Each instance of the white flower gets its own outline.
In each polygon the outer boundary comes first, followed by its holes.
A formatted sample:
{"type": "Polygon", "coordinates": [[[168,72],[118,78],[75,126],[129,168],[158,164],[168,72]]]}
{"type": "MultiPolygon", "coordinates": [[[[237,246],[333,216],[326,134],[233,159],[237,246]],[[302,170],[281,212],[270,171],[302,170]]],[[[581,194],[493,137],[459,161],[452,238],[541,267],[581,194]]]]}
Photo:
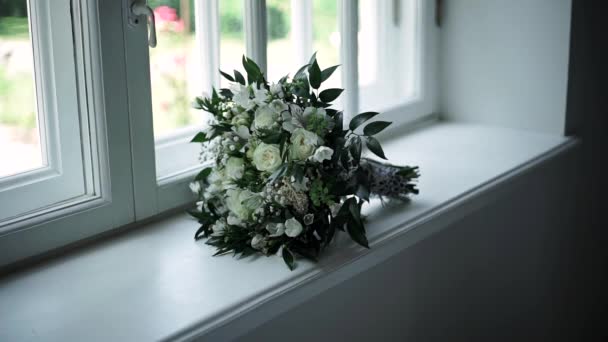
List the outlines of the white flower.
{"type": "Polygon", "coordinates": [[[299,221],[298,222],[295,218],[291,218],[285,221],[285,234],[290,237],[296,237],[302,232],[303,228],[303,227],[299,221]]]}
{"type": "Polygon", "coordinates": [[[198,182],[200,181],[190,182],[189,187],[190,189],[193,193],[198,195],[201,189],[200,182],[198,182]]]}
{"type": "Polygon", "coordinates": [[[234,103],[248,111],[253,108],[256,103],[250,99],[250,87],[236,83],[231,86],[233,94],[233,99],[234,103]]]}
{"type": "Polygon", "coordinates": [[[264,87],[263,85],[259,85],[259,88],[253,88],[254,97],[253,102],[258,105],[261,106],[265,105],[268,98],[268,92],[264,87]]]}
{"type": "Polygon", "coordinates": [[[292,185],[292,186],[296,191],[305,192],[309,190],[308,185],[309,181],[310,181],[308,177],[304,176],[300,181],[296,180],[292,185]]]}
{"type": "Polygon", "coordinates": [[[279,146],[275,144],[260,143],[255,149],[253,156],[253,163],[257,170],[262,171],[269,171],[271,172],[277,169],[282,163],[279,146]]]}
{"type": "Polygon", "coordinates": [[[230,157],[227,162],[226,165],[225,170],[226,176],[232,179],[238,179],[242,178],[244,171],[244,160],[241,158],[234,157],[230,157]]]}
{"type": "Polygon", "coordinates": [[[268,106],[261,106],[256,110],[255,114],[254,123],[254,127],[257,129],[265,128],[269,128],[277,121],[278,115],[273,109],[268,106]]]}
{"type": "Polygon", "coordinates": [[[270,86],[270,93],[275,96],[279,96],[277,97],[282,98],[284,97],[284,95],[281,83],[275,83],[270,86]]]}
{"type": "Polygon", "coordinates": [[[268,223],[266,226],[266,230],[270,233],[269,237],[274,237],[281,236],[285,231],[285,225],[282,223],[268,223]]]}
{"type": "Polygon", "coordinates": [[[251,243],[252,248],[259,250],[263,249],[266,245],[267,242],[266,241],[263,235],[259,234],[257,234],[252,238],[251,243]]]}
{"type": "Polygon", "coordinates": [[[238,125],[240,126],[234,126],[232,127],[232,131],[234,131],[237,136],[245,140],[248,140],[250,137],[250,132],[248,127],[243,125],[238,125]]]}
{"type": "Polygon", "coordinates": [[[308,214],[306,214],[303,219],[305,224],[308,225],[312,224],[314,220],[314,214],[310,213],[308,214]]]}
{"type": "Polygon", "coordinates": [[[225,193],[227,194],[226,201],[226,205],[232,214],[242,221],[247,221],[253,209],[243,203],[255,195],[249,190],[234,189],[230,189],[225,193]]]}
{"type": "Polygon", "coordinates": [[[288,106],[281,100],[273,100],[269,105],[270,108],[278,114],[280,114],[284,111],[286,111],[288,110],[288,106]]]}
{"type": "Polygon", "coordinates": [[[319,141],[319,137],[314,133],[306,130],[302,128],[296,128],[293,132],[290,140],[292,144],[290,148],[290,158],[293,160],[305,160],[312,155],[319,141]]]}
{"type": "Polygon", "coordinates": [[[310,159],[316,162],[321,163],[325,160],[330,160],[332,156],[334,151],[330,148],[325,146],[319,146],[315,151],[313,155],[308,159],[310,159]]]}
{"type": "Polygon", "coordinates": [[[227,218],[227,223],[230,225],[239,226],[243,226],[243,221],[238,217],[234,215],[236,214],[230,213],[229,214],[227,218]]]}

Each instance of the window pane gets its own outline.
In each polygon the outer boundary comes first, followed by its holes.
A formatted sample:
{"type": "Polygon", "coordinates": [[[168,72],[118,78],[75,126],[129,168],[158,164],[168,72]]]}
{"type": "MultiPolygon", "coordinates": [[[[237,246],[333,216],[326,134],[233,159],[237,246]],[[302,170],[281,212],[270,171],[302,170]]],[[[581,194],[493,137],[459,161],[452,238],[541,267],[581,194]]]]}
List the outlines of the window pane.
{"type": "Polygon", "coordinates": [[[377,2],[382,0],[359,0],[359,24],[358,43],[359,47],[358,52],[358,80],[360,86],[368,86],[373,84],[378,78],[378,47],[379,31],[380,22],[386,18],[379,18],[377,2]]]}
{"type": "MultiPolygon", "coordinates": [[[[243,72],[242,62],[242,56],[246,54],[246,49],[244,32],[243,11],[243,0],[220,0],[219,6],[220,44],[220,69],[232,75],[234,69],[243,72]]],[[[219,85],[223,88],[229,86],[229,81],[222,77],[219,85]]]]}
{"type": "MultiPolygon", "coordinates": [[[[317,51],[317,61],[323,69],[340,63],[340,40],[338,10],[338,2],[334,0],[295,1],[273,0],[267,0],[267,30],[268,46],[267,50],[268,64],[268,80],[275,81],[289,73],[291,77],[301,66],[307,63],[313,52],[317,51]]],[[[324,82],[323,87],[339,87],[341,83],[339,68],[328,81],[324,82]]]]}
{"type": "Polygon", "coordinates": [[[358,72],[360,92],[359,110],[387,110],[393,107],[401,105],[411,99],[415,91],[414,82],[416,76],[414,68],[414,57],[416,53],[415,27],[416,23],[415,0],[359,0],[358,62],[358,72]]]}
{"type": "MultiPolygon", "coordinates": [[[[340,64],[340,36],[338,6],[338,1],[332,0],[313,0],[312,26],[313,30],[313,35],[312,52],[317,51],[317,59],[322,69],[335,65],[340,64]]],[[[340,87],[341,83],[341,68],[338,68],[334,73],[327,81],[323,83],[323,88],[329,88],[340,87]]]]}
{"type": "Polygon", "coordinates": [[[154,128],[154,134],[156,139],[175,134],[181,129],[202,123],[203,117],[194,111],[190,105],[194,97],[200,95],[202,87],[201,72],[201,65],[197,47],[195,43],[194,24],[194,8],[191,0],[154,0],[148,2],[154,11],[156,19],[158,43],[157,47],[150,49],[150,70],[154,128]]]}
{"type": "Polygon", "coordinates": [[[279,0],[267,0],[266,15],[267,13],[267,35],[268,43],[267,47],[268,71],[268,75],[267,79],[271,82],[276,82],[282,77],[288,74],[293,75],[300,66],[296,64],[299,57],[295,55],[296,48],[295,44],[301,44],[306,42],[294,42],[293,39],[291,23],[291,1],[279,0]]]}
{"type": "Polygon", "coordinates": [[[41,167],[45,164],[41,149],[39,125],[37,116],[32,43],[30,36],[27,12],[27,2],[23,0],[3,3],[0,9],[0,178],[41,167]]]}

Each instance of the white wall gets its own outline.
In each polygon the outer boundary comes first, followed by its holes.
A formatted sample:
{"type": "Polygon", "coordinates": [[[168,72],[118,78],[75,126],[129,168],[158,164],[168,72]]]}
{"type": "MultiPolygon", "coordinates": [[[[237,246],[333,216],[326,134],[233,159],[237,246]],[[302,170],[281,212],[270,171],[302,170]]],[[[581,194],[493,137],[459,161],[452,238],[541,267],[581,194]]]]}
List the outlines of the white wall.
{"type": "Polygon", "coordinates": [[[444,2],[444,14],[440,37],[440,73],[441,113],[448,119],[479,122],[560,134],[564,133],[570,30],[571,0],[448,0],[444,2]]]}

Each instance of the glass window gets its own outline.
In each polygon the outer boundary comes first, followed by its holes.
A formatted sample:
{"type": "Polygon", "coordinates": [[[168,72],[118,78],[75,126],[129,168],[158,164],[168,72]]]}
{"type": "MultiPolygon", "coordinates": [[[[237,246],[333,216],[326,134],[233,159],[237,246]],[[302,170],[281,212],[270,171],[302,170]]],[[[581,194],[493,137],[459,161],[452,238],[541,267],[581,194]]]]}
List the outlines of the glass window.
{"type": "Polygon", "coordinates": [[[39,124],[34,77],[33,52],[28,20],[27,0],[3,3],[0,9],[0,178],[13,175],[44,166],[46,162],[41,147],[39,124]]]}
{"type": "MultiPolygon", "coordinates": [[[[340,53],[341,39],[339,23],[339,12],[338,1],[332,0],[313,0],[312,9],[312,51],[317,53],[317,60],[322,69],[332,66],[340,64],[340,53]]],[[[339,88],[341,85],[341,76],[342,68],[338,68],[328,80],[322,84],[324,88],[339,88]]]]}
{"type": "MultiPolygon", "coordinates": [[[[298,45],[306,43],[295,38],[292,33],[292,24],[291,1],[269,0],[266,3],[267,27],[267,57],[268,61],[267,66],[268,71],[267,78],[270,82],[276,82],[282,77],[289,74],[292,76],[299,67],[298,62],[301,56],[296,56],[298,45]]],[[[304,16],[304,13],[293,13],[296,15],[304,16]]]]}
{"type": "Polygon", "coordinates": [[[200,95],[202,87],[201,72],[201,64],[195,39],[194,29],[194,10],[190,1],[168,0],[148,1],[154,11],[156,22],[158,44],[156,48],[150,49],[150,75],[154,128],[154,135],[156,139],[174,135],[181,130],[190,126],[202,123],[202,117],[193,111],[190,105],[193,97],[200,95]]]}
{"type": "MultiPolygon", "coordinates": [[[[234,69],[242,71],[242,56],[246,54],[246,43],[245,45],[243,2],[242,0],[221,0],[219,3],[219,19],[220,33],[219,37],[220,41],[219,45],[220,59],[219,65],[220,69],[232,75],[234,69]]],[[[229,82],[221,76],[220,87],[224,88],[229,86],[229,82]]]]}

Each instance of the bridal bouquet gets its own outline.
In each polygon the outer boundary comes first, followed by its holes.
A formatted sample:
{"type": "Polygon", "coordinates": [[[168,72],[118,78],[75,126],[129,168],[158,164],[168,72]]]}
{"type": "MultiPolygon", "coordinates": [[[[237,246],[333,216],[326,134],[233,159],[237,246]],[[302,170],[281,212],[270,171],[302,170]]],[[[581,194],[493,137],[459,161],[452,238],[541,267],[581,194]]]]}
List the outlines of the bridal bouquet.
{"type": "Polygon", "coordinates": [[[280,254],[289,268],[294,269],[296,256],[316,260],[321,251],[332,241],[336,230],[346,231],[355,242],[369,248],[360,206],[372,196],[407,199],[408,195],[419,193],[414,182],[419,175],[417,167],[396,166],[361,157],[364,146],[379,158],[386,159],[380,143],[374,136],[389,126],[391,122],[375,121],[362,125],[380,113],[366,112],[354,116],[345,129],[343,125],[343,113],[330,107],[344,90],[335,88],[320,90],[322,83],[328,79],[338,66],[321,70],[314,54],[309,63],[296,72],[293,78],[283,77],[276,83],[268,83],[260,69],[252,60],[244,56],[242,61],[246,76],[235,70],[233,75],[221,72],[223,76],[234,84],[228,89],[214,90],[210,98],[196,98],[193,107],[209,112],[212,116],[209,127],[195,136],[191,141],[202,144],[201,160],[206,166],[189,186],[198,197],[197,208],[189,212],[201,225],[195,234],[195,239],[207,238],[207,243],[217,248],[216,256],[231,252],[242,257],[257,253],[267,255],[280,254]]]}

